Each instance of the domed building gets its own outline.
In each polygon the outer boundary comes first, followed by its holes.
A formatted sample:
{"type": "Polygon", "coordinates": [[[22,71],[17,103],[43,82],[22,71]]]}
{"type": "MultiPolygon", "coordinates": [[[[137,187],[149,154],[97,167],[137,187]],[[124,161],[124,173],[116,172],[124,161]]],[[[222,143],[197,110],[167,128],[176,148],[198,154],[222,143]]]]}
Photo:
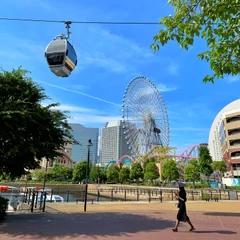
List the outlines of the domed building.
{"type": "Polygon", "coordinates": [[[223,108],[217,115],[214,120],[210,130],[208,146],[209,146],[210,153],[212,157],[213,161],[219,161],[223,160],[227,163],[228,171],[227,176],[234,177],[240,177],[240,99],[232,102],[223,108]]]}

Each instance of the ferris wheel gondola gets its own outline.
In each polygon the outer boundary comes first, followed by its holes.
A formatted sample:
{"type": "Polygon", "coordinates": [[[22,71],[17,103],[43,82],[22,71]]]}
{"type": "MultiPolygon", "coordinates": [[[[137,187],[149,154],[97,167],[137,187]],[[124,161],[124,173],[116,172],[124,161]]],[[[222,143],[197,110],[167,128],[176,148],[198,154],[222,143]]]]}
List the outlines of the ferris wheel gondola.
{"type": "Polygon", "coordinates": [[[50,42],[46,48],[45,55],[48,64],[50,69],[56,76],[67,77],[68,77],[77,65],[77,56],[75,51],[73,47],[68,40],[68,39],[70,35],[70,30],[69,32],[71,22],[65,22],[67,30],[67,35],[62,34],[57,36],[54,40],[50,42]]]}

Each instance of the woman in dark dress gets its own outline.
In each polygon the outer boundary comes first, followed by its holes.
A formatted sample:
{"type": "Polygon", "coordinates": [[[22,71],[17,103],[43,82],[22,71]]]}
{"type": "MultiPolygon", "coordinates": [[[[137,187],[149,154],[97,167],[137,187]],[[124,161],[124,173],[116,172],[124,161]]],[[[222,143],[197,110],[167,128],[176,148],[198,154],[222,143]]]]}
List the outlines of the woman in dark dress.
{"type": "Polygon", "coordinates": [[[189,231],[191,231],[195,230],[195,229],[190,220],[187,214],[186,210],[186,206],[185,202],[187,201],[186,194],[184,187],[185,186],[181,183],[179,183],[179,193],[177,194],[175,194],[175,196],[178,201],[178,206],[179,210],[177,216],[176,224],[174,229],[171,229],[175,232],[179,231],[178,230],[178,227],[180,222],[187,222],[190,226],[191,227],[189,231]]]}

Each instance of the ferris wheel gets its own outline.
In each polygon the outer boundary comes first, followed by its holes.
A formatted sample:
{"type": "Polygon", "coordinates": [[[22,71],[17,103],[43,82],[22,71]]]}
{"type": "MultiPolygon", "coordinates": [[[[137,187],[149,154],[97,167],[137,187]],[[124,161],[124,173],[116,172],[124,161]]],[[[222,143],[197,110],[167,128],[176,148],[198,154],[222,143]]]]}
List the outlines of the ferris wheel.
{"type": "Polygon", "coordinates": [[[163,99],[158,89],[149,79],[142,76],[140,76],[133,79],[128,85],[125,92],[123,99],[122,111],[123,124],[125,138],[130,150],[133,157],[137,157],[138,155],[143,156],[153,147],[157,145],[160,146],[167,147],[169,144],[169,125],[167,112],[165,104],[163,99]]]}

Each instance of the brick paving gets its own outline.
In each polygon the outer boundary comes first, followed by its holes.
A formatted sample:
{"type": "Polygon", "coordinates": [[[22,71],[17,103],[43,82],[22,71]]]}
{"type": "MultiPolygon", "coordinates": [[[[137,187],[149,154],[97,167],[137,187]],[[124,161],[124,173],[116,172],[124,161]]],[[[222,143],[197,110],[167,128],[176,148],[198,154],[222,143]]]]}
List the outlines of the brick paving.
{"type": "MultiPolygon", "coordinates": [[[[66,209],[66,204],[62,204],[62,210],[66,212],[54,212],[42,214],[38,213],[24,213],[10,214],[5,222],[0,225],[0,240],[38,240],[49,240],[79,240],[83,239],[90,240],[131,240],[157,240],[161,239],[166,240],[188,240],[192,239],[197,240],[210,240],[214,239],[219,240],[240,240],[240,202],[214,203],[208,205],[204,203],[189,203],[187,204],[188,210],[188,214],[196,228],[196,232],[188,232],[189,226],[183,222],[179,227],[179,232],[175,233],[170,230],[174,225],[177,212],[172,203],[156,204],[144,204],[140,203],[124,204],[88,204],[88,213],[83,213],[82,209],[83,205],[71,205],[72,211],[66,209]],[[212,209],[205,211],[201,210],[204,206],[212,209]],[[228,205],[233,207],[227,212],[228,205]],[[193,210],[197,207],[199,211],[193,210]],[[78,212],[72,210],[77,208],[78,212]]],[[[55,207],[52,203],[51,207],[55,207]]]]}

